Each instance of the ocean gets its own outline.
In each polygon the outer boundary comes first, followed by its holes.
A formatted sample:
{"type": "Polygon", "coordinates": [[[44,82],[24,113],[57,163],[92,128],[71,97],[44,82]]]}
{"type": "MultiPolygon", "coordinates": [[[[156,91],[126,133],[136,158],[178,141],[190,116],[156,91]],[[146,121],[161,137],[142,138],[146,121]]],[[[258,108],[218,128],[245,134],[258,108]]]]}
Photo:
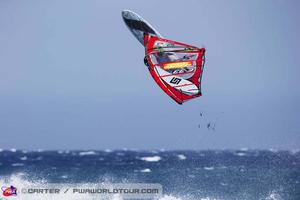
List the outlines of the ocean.
{"type": "MultiPolygon", "coordinates": [[[[100,183],[110,184],[119,183],[156,183],[161,185],[164,193],[157,199],[164,200],[281,200],[300,200],[300,151],[253,150],[246,149],[236,150],[177,151],[154,150],[150,151],[131,150],[125,149],[119,150],[89,151],[71,151],[67,150],[53,151],[30,151],[11,149],[9,150],[0,150],[0,183],[3,191],[5,187],[12,186],[17,188],[28,187],[32,184],[41,187],[53,184],[74,184],[87,186],[100,183]]],[[[0,200],[16,199],[35,199],[34,196],[23,198],[19,195],[6,197],[0,195],[0,200]]],[[[54,197],[46,197],[42,199],[80,199],[80,197],[73,196],[63,197],[56,196],[54,197]]],[[[110,199],[117,199],[113,195],[110,199]]]]}

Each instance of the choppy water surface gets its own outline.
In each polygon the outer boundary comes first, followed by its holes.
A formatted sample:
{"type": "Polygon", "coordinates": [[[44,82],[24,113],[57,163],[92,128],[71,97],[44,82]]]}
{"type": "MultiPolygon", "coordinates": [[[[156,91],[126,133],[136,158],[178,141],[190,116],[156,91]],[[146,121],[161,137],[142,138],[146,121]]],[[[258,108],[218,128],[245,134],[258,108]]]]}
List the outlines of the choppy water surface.
{"type": "Polygon", "coordinates": [[[167,200],[192,199],[206,199],[229,200],[233,199],[258,200],[273,200],[277,199],[288,200],[300,200],[300,151],[278,151],[270,150],[262,151],[245,149],[232,151],[164,151],[160,150],[154,151],[112,150],[98,151],[25,151],[12,149],[10,150],[0,150],[0,184],[8,183],[20,186],[38,182],[45,185],[53,183],[89,184],[98,183],[159,183],[163,186],[164,194],[161,199],[167,200]]]}

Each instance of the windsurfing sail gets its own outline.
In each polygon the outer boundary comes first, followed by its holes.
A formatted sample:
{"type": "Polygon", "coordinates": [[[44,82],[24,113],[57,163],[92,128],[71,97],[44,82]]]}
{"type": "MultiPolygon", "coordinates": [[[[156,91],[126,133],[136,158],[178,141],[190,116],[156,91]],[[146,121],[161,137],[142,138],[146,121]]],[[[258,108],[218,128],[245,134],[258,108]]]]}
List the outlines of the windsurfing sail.
{"type": "Polygon", "coordinates": [[[145,57],[145,61],[153,78],[162,90],[179,104],[202,95],[201,90],[201,81],[205,60],[205,49],[166,39],[145,33],[144,35],[145,57]]]}

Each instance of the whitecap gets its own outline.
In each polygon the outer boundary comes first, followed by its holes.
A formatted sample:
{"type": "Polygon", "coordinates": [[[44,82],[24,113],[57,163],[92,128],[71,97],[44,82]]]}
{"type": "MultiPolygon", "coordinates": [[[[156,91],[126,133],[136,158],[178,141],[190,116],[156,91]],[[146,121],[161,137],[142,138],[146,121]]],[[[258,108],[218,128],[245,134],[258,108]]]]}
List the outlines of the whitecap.
{"type": "Polygon", "coordinates": [[[119,194],[113,194],[111,200],[123,200],[123,197],[119,194]]]}
{"type": "Polygon", "coordinates": [[[174,196],[168,195],[166,195],[158,199],[161,200],[183,200],[180,198],[178,198],[174,196]]]}
{"type": "Polygon", "coordinates": [[[241,151],[248,151],[250,149],[246,147],[244,147],[239,150],[241,151]]]}
{"type": "Polygon", "coordinates": [[[186,156],[182,154],[177,155],[178,159],[181,160],[185,160],[186,158],[186,156]]]}
{"type": "Polygon", "coordinates": [[[112,150],[108,149],[103,150],[108,153],[112,152],[112,150]]]}
{"type": "Polygon", "coordinates": [[[44,157],[40,156],[34,159],[32,160],[39,161],[43,159],[43,158],[44,157]]]}
{"type": "Polygon", "coordinates": [[[236,154],[236,155],[241,156],[245,156],[246,154],[247,153],[239,152],[237,153],[236,154]]]}
{"type": "Polygon", "coordinates": [[[15,167],[24,166],[24,164],[22,163],[13,163],[11,166],[15,167]]]}
{"type": "Polygon", "coordinates": [[[22,150],[22,151],[23,154],[27,154],[28,151],[26,150],[22,150]]]}
{"type": "Polygon", "coordinates": [[[279,151],[276,149],[271,148],[268,150],[274,153],[277,153],[279,151]]]}
{"type": "Polygon", "coordinates": [[[15,152],[18,151],[14,148],[11,148],[10,150],[11,152],[15,152]]]}
{"type": "Polygon", "coordinates": [[[205,170],[214,170],[214,167],[204,167],[205,170]]]}
{"type": "Polygon", "coordinates": [[[148,168],[140,170],[140,172],[149,173],[151,172],[151,169],[148,168]]]}
{"type": "Polygon", "coordinates": [[[92,151],[87,151],[83,152],[79,152],[79,156],[83,156],[92,155],[96,155],[96,152],[92,151]]]}
{"type": "Polygon", "coordinates": [[[24,157],[20,157],[20,160],[24,161],[27,160],[27,156],[22,156],[24,157]]]}
{"type": "MultiPolygon", "coordinates": [[[[158,199],[161,200],[179,200],[188,199],[185,197],[177,197],[170,195],[165,195],[162,197],[158,199]]],[[[205,197],[203,198],[198,199],[201,200],[215,200],[217,199],[213,199],[209,197],[205,197]]]]}
{"type": "Polygon", "coordinates": [[[66,179],[69,177],[66,175],[62,175],[61,178],[66,179]]]}
{"type": "Polygon", "coordinates": [[[266,197],[266,200],[281,200],[282,199],[281,196],[273,191],[266,197]]]}
{"type": "Polygon", "coordinates": [[[4,149],[0,149],[0,152],[4,151],[2,150],[4,149]]]}
{"type": "Polygon", "coordinates": [[[57,153],[59,154],[63,154],[65,152],[61,150],[58,150],[57,153]]]}
{"type": "Polygon", "coordinates": [[[22,172],[19,172],[15,175],[19,177],[26,176],[26,174],[22,172]]]}
{"type": "Polygon", "coordinates": [[[151,156],[153,157],[150,156],[148,157],[142,157],[141,160],[148,162],[157,162],[161,160],[161,157],[159,156],[151,156]]]}

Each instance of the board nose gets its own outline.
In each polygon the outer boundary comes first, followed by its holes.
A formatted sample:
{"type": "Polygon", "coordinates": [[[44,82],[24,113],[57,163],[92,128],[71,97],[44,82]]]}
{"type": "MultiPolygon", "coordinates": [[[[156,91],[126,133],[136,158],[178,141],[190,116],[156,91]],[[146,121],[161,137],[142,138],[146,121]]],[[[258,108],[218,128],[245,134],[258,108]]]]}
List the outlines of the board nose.
{"type": "Polygon", "coordinates": [[[123,10],[122,13],[122,17],[124,18],[128,18],[128,16],[129,10],[123,10]]]}

